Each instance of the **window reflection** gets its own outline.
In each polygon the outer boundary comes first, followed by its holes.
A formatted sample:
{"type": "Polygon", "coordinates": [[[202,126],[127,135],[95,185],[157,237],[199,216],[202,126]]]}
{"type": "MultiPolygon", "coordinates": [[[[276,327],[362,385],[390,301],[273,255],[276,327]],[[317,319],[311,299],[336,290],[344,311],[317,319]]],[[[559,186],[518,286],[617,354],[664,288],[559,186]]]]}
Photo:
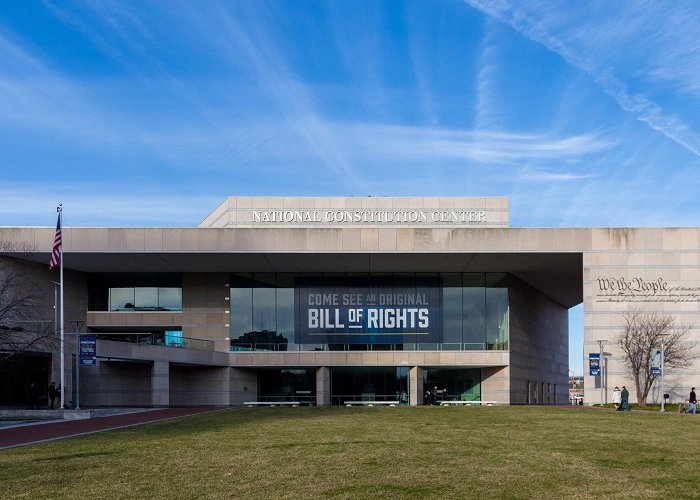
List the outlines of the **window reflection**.
{"type": "Polygon", "coordinates": [[[182,311],[182,288],[133,287],[127,288],[108,288],[109,311],[138,311],[142,312],[155,311],[182,311]]]}
{"type": "Polygon", "coordinates": [[[230,306],[231,350],[321,351],[414,350],[508,350],[508,275],[504,273],[476,273],[371,275],[363,274],[304,274],[238,273],[231,275],[230,306]],[[372,292],[393,291],[399,293],[420,288],[424,286],[439,287],[439,342],[433,342],[434,338],[404,335],[378,335],[370,341],[349,342],[343,339],[342,334],[326,334],[319,336],[319,343],[299,342],[299,323],[306,320],[307,308],[299,304],[299,297],[308,297],[310,290],[321,290],[334,293],[365,287],[372,292]]]}
{"type": "Polygon", "coordinates": [[[397,401],[401,404],[408,404],[409,386],[409,367],[335,367],[331,369],[332,387],[331,401],[332,405],[343,405],[347,401],[397,401]]]}

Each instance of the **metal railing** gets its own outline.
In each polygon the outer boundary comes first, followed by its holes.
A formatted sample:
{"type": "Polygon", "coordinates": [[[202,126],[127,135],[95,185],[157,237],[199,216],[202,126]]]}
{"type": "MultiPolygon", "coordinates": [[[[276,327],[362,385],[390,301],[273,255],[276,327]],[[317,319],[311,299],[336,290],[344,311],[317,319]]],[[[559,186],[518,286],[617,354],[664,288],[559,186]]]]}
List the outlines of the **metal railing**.
{"type": "Polygon", "coordinates": [[[508,351],[508,342],[492,342],[490,343],[415,343],[393,344],[304,344],[282,343],[231,343],[230,352],[272,351],[283,352],[336,351],[340,352],[365,351],[508,351]]]}
{"type": "Polygon", "coordinates": [[[214,351],[215,344],[213,340],[187,337],[180,337],[166,341],[163,334],[125,332],[121,333],[110,332],[106,333],[102,332],[90,333],[96,336],[97,340],[104,340],[151,345],[157,345],[166,347],[194,349],[208,351],[214,351]]]}

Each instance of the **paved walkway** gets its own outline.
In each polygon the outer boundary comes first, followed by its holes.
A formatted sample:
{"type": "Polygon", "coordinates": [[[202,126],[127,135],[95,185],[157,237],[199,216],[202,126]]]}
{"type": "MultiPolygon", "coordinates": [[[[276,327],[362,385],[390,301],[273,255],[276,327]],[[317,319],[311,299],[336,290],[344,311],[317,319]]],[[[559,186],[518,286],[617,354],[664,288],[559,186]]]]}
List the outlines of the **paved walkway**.
{"type": "Polygon", "coordinates": [[[206,408],[176,408],[156,409],[81,420],[62,420],[38,422],[10,428],[0,429],[0,449],[5,448],[32,444],[75,436],[111,430],[126,427],[176,418],[184,417],[219,410],[208,407],[206,408]]]}

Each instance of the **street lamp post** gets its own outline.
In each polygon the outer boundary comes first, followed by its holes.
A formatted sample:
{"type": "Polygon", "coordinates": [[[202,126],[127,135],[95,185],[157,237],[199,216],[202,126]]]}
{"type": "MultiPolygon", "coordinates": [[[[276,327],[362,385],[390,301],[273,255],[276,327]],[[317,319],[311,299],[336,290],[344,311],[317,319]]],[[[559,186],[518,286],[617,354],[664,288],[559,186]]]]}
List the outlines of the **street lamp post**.
{"type": "Polygon", "coordinates": [[[54,287],[54,334],[58,334],[58,299],[60,283],[50,280],[54,287]]]}
{"type": "Polygon", "coordinates": [[[662,398],[660,412],[665,412],[665,397],[664,376],[664,360],[665,356],[664,347],[664,341],[665,339],[663,335],[661,338],[661,400],[662,398]]]}
{"type": "Polygon", "coordinates": [[[605,394],[605,390],[604,386],[605,382],[604,363],[604,347],[609,341],[605,339],[598,339],[597,342],[599,346],[600,357],[599,361],[600,365],[601,389],[601,405],[605,404],[604,398],[605,394]]]}
{"type": "Polygon", "coordinates": [[[75,325],[76,345],[76,355],[75,359],[76,365],[76,402],[74,409],[80,410],[80,395],[80,390],[80,330],[85,322],[81,320],[73,320],[69,321],[75,325]]]}
{"type": "MultiPolygon", "coordinates": [[[[61,283],[51,280],[50,281],[54,286],[54,335],[59,336],[59,291],[61,288],[61,283]]],[[[64,366],[63,353],[63,343],[61,340],[60,345],[60,376],[59,388],[61,392],[59,400],[61,410],[65,407],[64,401],[64,393],[65,389],[63,386],[64,377],[63,370],[64,366]]],[[[52,374],[53,372],[53,365],[52,367],[52,374]]],[[[51,378],[53,379],[53,374],[51,378]]]]}

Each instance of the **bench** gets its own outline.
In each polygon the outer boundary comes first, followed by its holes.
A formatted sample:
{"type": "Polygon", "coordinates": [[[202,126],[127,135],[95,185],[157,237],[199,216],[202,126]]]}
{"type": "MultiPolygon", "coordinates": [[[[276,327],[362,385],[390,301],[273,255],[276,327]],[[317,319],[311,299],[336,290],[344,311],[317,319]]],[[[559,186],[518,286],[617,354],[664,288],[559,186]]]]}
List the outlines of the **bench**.
{"type": "Polygon", "coordinates": [[[392,407],[400,405],[399,401],[344,401],[345,407],[358,406],[370,406],[368,407],[377,406],[390,406],[392,407]]]}
{"type": "Polygon", "coordinates": [[[480,401],[482,400],[477,401],[455,400],[448,401],[442,401],[440,406],[463,405],[468,406],[477,405],[484,406],[482,405],[491,406],[498,404],[496,401],[480,401]]]}
{"type": "Polygon", "coordinates": [[[244,406],[245,405],[249,407],[262,406],[276,407],[274,406],[288,406],[297,407],[303,404],[313,405],[313,402],[293,401],[263,401],[265,402],[257,401],[253,401],[251,402],[244,402],[244,406]]]}

